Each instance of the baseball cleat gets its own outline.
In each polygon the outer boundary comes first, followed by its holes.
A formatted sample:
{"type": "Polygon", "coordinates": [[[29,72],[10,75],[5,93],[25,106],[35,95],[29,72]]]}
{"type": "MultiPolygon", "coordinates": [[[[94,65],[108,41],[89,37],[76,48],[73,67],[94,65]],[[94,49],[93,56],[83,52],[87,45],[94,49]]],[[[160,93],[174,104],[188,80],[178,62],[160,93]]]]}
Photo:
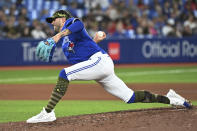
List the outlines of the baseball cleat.
{"type": "Polygon", "coordinates": [[[38,115],[34,116],[31,118],[30,118],[25,122],[30,123],[34,123],[47,122],[51,122],[56,120],[56,119],[55,115],[54,110],[49,113],[46,112],[45,108],[43,108],[43,109],[38,115]]]}
{"type": "Polygon", "coordinates": [[[166,96],[167,97],[169,98],[170,102],[171,105],[176,106],[183,106],[190,109],[191,107],[192,109],[192,103],[187,100],[175,92],[174,90],[170,89],[166,96]]]}

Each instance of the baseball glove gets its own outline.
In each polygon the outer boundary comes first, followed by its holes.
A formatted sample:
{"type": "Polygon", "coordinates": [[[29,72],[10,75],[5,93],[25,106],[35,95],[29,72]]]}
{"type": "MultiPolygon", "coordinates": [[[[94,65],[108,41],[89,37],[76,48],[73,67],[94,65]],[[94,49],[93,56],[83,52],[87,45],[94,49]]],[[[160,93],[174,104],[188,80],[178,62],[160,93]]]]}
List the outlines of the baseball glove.
{"type": "Polygon", "coordinates": [[[36,54],[40,60],[47,62],[51,62],[53,55],[56,45],[55,41],[51,38],[50,38],[45,41],[41,41],[39,42],[37,47],[36,50],[36,54]]]}

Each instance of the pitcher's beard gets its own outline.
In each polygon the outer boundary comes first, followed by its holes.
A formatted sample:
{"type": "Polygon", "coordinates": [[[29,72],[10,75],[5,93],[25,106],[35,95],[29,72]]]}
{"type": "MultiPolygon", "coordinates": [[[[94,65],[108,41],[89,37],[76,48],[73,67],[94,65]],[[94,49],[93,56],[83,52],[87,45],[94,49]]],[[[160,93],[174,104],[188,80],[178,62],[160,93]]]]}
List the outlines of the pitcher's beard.
{"type": "Polygon", "coordinates": [[[54,30],[56,34],[57,33],[61,32],[61,28],[56,26],[55,28],[54,26],[54,30]]]}

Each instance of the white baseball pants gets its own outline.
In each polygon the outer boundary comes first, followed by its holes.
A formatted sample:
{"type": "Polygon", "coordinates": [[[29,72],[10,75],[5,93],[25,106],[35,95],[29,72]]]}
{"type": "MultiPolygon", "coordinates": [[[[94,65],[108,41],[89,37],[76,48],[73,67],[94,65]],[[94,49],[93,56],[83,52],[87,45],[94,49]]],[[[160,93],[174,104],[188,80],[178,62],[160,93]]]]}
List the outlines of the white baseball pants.
{"type": "Polygon", "coordinates": [[[114,70],[114,65],[112,59],[107,55],[109,54],[104,54],[100,52],[98,52],[96,53],[90,57],[90,59],[86,61],[78,63],[69,67],[65,68],[64,69],[66,73],[67,77],[69,81],[78,80],[94,80],[98,82],[104,89],[113,95],[119,98],[125,102],[128,102],[132,96],[134,92],[134,91],[127,87],[125,83],[115,75],[114,70]]]}

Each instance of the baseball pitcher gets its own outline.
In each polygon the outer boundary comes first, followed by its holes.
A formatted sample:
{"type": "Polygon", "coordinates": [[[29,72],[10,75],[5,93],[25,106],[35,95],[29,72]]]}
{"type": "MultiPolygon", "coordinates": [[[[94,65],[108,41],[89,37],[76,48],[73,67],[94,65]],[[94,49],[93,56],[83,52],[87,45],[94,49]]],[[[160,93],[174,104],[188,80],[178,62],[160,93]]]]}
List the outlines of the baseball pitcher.
{"type": "Polygon", "coordinates": [[[89,36],[86,30],[82,21],[77,18],[72,17],[72,15],[68,11],[60,10],[54,13],[52,17],[46,18],[47,22],[52,24],[56,32],[58,32],[56,35],[43,41],[39,42],[36,50],[36,54],[40,60],[47,62],[51,62],[56,45],[59,44],[62,46],[62,49],[69,62],[72,66],[62,69],[59,74],[56,85],[53,90],[50,99],[48,103],[38,115],[34,116],[26,121],[28,123],[50,122],[56,120],[54,109],[56,105],[61,99],[64,95],[68,87],[70,81],[79,80],[94,80],[102,86],[106,91],[122,100],[126,103],[145,102],[156,102],[174,105],[184,106],[191,109],[192,105],[186,99],[177,94],[172,90],[169,91],[166,96],[154,94],[150,92],[146,91],[134,91],[127,86],[120,78],[118,78],[114,72],[114,65],[112,60],[108,54],[104,50],[99,47],[97,43],[101,41],[106,38],[106,34],[103,31],[103,35],[97,32],[93,39],[89,36]]]}

